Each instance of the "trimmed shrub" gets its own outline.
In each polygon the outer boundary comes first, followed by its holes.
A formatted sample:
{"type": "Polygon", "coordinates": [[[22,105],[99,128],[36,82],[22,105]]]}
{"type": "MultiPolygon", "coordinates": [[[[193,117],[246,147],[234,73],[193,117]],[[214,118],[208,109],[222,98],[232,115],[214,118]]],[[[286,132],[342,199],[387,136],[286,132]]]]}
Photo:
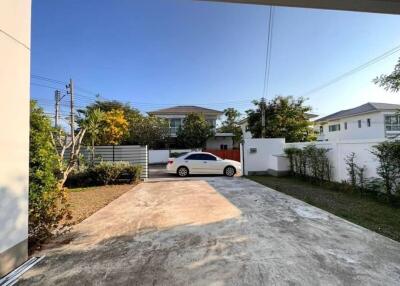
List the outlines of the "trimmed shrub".
{"type": "Polygon", "coordinates": [[[330,181],[331,179],[332,166],[327,156],[330,149],[324,148],[318,148],[314,145],[310,145],[302,149],[293,147],[285,149],[285,153],[288,157],[290,165],[290,170],[291,174],[317,181],[330,181]]]}
{"type": "Polygon", "coordinates": [[[142,167],[139,165],[132,165],[127,162],[102,162],[96,165],[91,166],[81,171],[76,171],[71,174],[68,179],[66,183],[67,187],[80,187],[106,185],[124,183],[132,183],[138,181],[140,178],[142,167]]]}

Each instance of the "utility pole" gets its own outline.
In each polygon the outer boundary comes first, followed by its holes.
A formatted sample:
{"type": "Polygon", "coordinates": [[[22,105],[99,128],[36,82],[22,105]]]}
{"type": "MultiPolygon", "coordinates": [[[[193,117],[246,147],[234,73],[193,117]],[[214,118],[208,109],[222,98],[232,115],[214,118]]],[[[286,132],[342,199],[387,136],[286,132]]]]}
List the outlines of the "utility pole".
{"type": "MultiPolygon", "coordinates": [[[[73,143],[75,141],[74,124],[74,87],[72,79],[70,79],[70,81],[68,85],[66,86],[67,90],[67,94],[71,95],[70,96],[70,119],[71,135],[71,139],[73,143]]],[[[71,150],[71,154],[73,154],[74,150],[71,150]]],[[[74,148],[74,144],[72,144],[72,148],[74,148]]]]}
{"type": "Polygon", "coordinates": [[[58,128],[60,112],[60,105],[61,97],[60,92],[61,91],[57,90],[55,92],[55,113],[54,124],[55,128],[58,128]]]}
{"type": "Polygon", "coordinates": [[[260,105],[261,103],[261,123],[262,127],[261,134],[261,138],[265,138],[266,136],[265,132],[266,134],[265,126],[266,124],[265,119],[265,115],[266,111],[265,108],[266,102],[265,104],[265,99],[263,96],[261,99],[260,105]]]}

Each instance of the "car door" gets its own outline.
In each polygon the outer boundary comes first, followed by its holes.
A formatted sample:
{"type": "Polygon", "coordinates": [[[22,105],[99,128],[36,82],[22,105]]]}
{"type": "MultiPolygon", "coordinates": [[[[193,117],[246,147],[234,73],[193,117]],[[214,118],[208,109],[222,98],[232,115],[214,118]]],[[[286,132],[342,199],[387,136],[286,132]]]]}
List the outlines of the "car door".
{"type": "Polygon", "coordinates": [[[201,166],[201,171],[199,171],[203,174],[222,174],[222,170],[220,170],[220,165],[216,157],[210,154],[199,154],[199,158],[202,159],[198,161],[202,163],[201,166]]]}
{"type": "Polygon", "coordinates": [[[186,167],[188,167],[190,175],[191,174],[201,174],[202,170],[202,161],[199,155],[201,154],[191,154],[184,159],[184,163],[186,167]]]}

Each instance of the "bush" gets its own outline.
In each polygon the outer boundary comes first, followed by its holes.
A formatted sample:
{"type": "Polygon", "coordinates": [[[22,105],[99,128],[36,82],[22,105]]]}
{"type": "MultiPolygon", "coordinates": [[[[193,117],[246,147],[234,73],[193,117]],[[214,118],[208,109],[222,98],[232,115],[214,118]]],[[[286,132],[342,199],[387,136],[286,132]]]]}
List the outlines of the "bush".
{"type": "Polygon", "coordinates": [[[347,166],[346,169],[348,172],[350,180],[350,183],[353,188],[358,190],[363,191],[366,189],[366,181],[365,174],[366,168],[365,166],[361,167],[356,163],[356,155],[353,151],[345,158],[345,162],[347,166]]]}
{"type": "Polygon", "coordinates": [[[331,177],[332,167],[328,158],[327,155],[330,149],[322,148],[318,148],[314,145],[310,145],[302,149],[293,147],[285,149],[285,153],[288,157],[290,165],[290,171],[292,175],[296,175],[313,180],[320,181],[330,181],[331,177]]]}
{"type": "Polygon", "coordinates": [[[43,242],[53,235],[54,230],[59,229],[59,223],[64,217],[68,217],[69,213],[66,203],[66,195],[64,190],[58,187],[55,173],[57,169],[57,154],[52,144],[50,133],[52,130],[51,121],[37,105],[34,101],[31,101],[30,128],[30,140],[29,181],[29,242],[30,248],[43,242]]]}
{"type": "Polygon", "coordinates": [[[390,197],[400,192],[400,141],[386,141],[374,146],[372,153],[378,158],[379,166],[377,172],[384,182],[386,194],[390,197]]]}
{"type": "Polygon", "coordinates": [[[76,171],[71,174],[66,183],[67,187],[83,187],[90,186],[116,184],[125,182],[132,183],[138,181],[140,178],[142,167],[139,165],[132,165],[126,162],[103,162],[80,171],[76,171]]]}

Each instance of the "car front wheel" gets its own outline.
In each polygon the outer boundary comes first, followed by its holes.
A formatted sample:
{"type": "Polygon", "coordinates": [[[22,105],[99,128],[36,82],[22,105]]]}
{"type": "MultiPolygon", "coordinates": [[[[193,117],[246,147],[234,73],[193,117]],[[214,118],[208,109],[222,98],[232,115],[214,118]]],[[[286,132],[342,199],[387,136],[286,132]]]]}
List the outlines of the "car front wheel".
{"type": "Polygon", "coordinates": [[[179,167],[177,171],[178,176],[183,177],[184,177],[188,176],[189,172],[189,170],[185,167],[179,167]]]}
{"type": "Polygon", "coordinates": [[[235,175],[236,171],[234,167],[230,166],[229,166],[225,168],[224,173],[225,175],[229,177],[233,177],[235,175]]]}

